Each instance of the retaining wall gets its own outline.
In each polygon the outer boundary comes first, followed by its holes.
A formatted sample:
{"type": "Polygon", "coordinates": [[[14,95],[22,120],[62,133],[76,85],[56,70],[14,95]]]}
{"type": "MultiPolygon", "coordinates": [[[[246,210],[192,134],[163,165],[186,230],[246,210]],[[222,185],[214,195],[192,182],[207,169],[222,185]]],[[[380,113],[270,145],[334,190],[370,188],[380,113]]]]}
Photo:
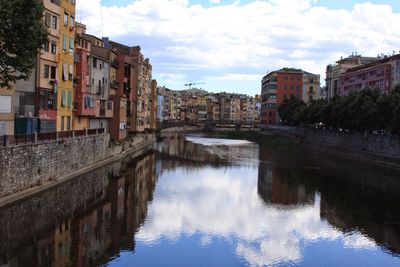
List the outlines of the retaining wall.
{"type": "Polygon", "coordinates": [[[400,167],[400,138],[396,136],[353,132],[339,131],[323,129],[302,128],[294,127],[276,126],[274,127],[268,127],[274,132],[289,137],[296,138],[300,144],[340,155],[351,159],[393,166],[400,167]]]}
{"type": "Polygon", "coordinates": [[[55,141],[51,141],[43,143],[18,146],[0,147],[0,198],[12,194],[49,181],[55,180],[70,173],[89,166],[101,161],[109,157],[109,144],[110,138],[108,134],[98,134],[100,135],[87,136],[64,140],[55,141]]]}

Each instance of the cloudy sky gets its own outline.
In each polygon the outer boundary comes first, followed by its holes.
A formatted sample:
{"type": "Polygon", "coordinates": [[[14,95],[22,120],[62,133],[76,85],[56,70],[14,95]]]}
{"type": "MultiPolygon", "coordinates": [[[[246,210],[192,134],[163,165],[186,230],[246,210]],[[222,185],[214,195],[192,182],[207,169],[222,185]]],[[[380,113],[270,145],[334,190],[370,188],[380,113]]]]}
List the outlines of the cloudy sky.
{"type": "Polygon", "coordinates": [[[173,89],[184,89],[187,82],[202,82],[201,87],[213,92],[226,91],[244,93],[252,95],[260,93],[260,80],[267,72],[284,67],[295,67],[319,74],[324,79],[326,65],[355,52],[368,56],[375,56],[381,53],[388,54],[400,52],[400,33],[397,26],[400,22],[400,0],[376,0],[372,1],[348,0],[194,0],[78,0],[77,4],[76,19],[87,25],[89,33],[99,36],[108,36],[113,40],[130,45],[140,45],[145,56],[150,58],[153,66],[153,75],[159,83],[173,89]]]}

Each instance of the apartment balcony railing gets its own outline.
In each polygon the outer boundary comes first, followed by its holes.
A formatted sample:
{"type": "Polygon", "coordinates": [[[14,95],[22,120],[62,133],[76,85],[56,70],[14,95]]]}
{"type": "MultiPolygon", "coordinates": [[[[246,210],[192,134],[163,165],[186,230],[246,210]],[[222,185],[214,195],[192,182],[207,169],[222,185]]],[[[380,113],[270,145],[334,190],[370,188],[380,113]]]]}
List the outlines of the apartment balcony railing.
{"type": "Polygon", "coordinates": [[[110,87],[112,88],[119,89],[120,84],[119,81],[113,80],[112,82],[111,80],[110,87]]]}
{"type": "Polygon", "coordinates": [[[119,64],[118,60],[115,59],[111,61],[111,66],[115,68],[119,68],[119,64]]]}
{"type": "Polygon", "coordinates": [[[96,94],[99,95],[103,95],[104,93],[104,86],[97,86],[96,89],[96,94]]]}

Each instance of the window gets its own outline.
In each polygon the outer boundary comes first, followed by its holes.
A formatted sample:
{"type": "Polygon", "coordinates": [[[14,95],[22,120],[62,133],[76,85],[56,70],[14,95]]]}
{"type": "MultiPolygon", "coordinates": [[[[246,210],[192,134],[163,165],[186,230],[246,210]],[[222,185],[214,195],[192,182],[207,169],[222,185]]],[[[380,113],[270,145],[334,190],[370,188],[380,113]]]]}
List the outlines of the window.
{"type": "Polygon", "coordinates": [[[49,78],[49,73],[50,75],[49,70],[50,72],[50,66],[45,64],[44,67],[44,76],[42,77],[47,78],[49,78]]]}
{"type": "Polygon", "coordinates": [[[67,116],[67,131],[70,131],[71,129],[71,117],[69,116],[67,116]]]}
{"type": "Polygon", "coordinates": [[[97,58],[93,58],[93,68],[97,68],[97,58]]]}
{"type": "Polygon", "coordinates": [[[50,71],[50,78],[52,79],[56,79],[56,67],[55,66],[51,66],[50,71]]]}
{"type": "Polygon", "coordinates": [[[57,29],[57,17],[53,15],[52,18],[52,27],[53,29],[57,29]]]}
{"type": "Polygon", "coordinates": [[[68,47],[68,37],[64,35],[63,42],[63,50],[66,51],[68,47]]]}
{"type": "Polygon", "coordinates": [[[45,24],[47,27],[51,27],[51,14],[47,12],[45,14],[45,24]]]}
{"type": "MultiPolygon", "coordinates": [[[[100,62],[99,67],[99,69],[102,70],[102,64],[100,62]]],[[[103,82],[104,84],[104,81],[103,82]]]]}
{"type": "Polygon", "coordinates": [[[68,80],[72,81],[73,79],[73,65],[69,65],[69,67],[68,80]]]}
{"type": "Polygon", "coordinates": [[[113,102],[111,101],[107,101],[107,110],[112,110],[113,108],[113,102]]]}
{"type": "Polygon", "coordinates": [[[69,45],[70,51],[72,51],[73,53],[74,47],[74,38],[70,38],[69,42],[70,40],[69,45]]]}
{"type": "Polygon", "coordinates": [[[43,109],[56,109],[56,106],[55,95],[53,92],[49,91],[40,91],[40,108],[43,109]]]}
{"type": "Polygon", "coordinates": [[[68,17],[69,15],[66,11],[64,14],[64,26],[68,26],[68,17]]]}
{"type": "Polygon", "coordinates": [[[52,41],[51,44],[51,52],[52,54],[56,54],[57,52],[57,46],[56,42],[52,41]]]}
{"type": "Polygon", "coordinates": [[[67,92],[67,97],[68,107],[71,108],[72,106],[72,92],[70,91],[67,92]]]}
{"type": "Polygon", "coordinates": [[[70,27],[74,28],[72,27],[74,27],[75,19],[72,15],[70,18],[70,27]]]}
{"type": "Polygon", "coordinates": [[[287,81],[288,79],[287,75],[286,77],[285,75],[284,80],[287,81]]]}
{"type": "Polygon", "coordinates": [[[64,63],[63,65],[62,63],[62,80],[65,81],[66,81],[68,76],[67,75],[67,71],[68,67],[67,67],[68,65],[64,63]]]}
{"type": "Polygon", "coordinates": [[[66,106],[66,94],[65,90],[62,90],[61,93],[61,106],[64,107],[66,106]]]}
{"type": "MultiPolygon", "coordinates": [[[[65,127],[64,129],[64,116],[61,116],[61,131],[64,131],[65,127]]],[[[62,244],[59,244],[59,249],[61,249],[62,244]]],[[[61,233],[61,230],[60,231],[61,233]]]]}
{"type": "Polygon", "coordinates": [[[49,52],[49,42],[45,42],[43,45],[43,51],[45,52],[49,52]]]}
{"type": "Polygon", "coordinates": [[[4,95],[0,96],[0,113],[11,113],[12,111],[12,97],[10,96],[2,96],[4,95]]]}
{"type": "Polygon", "coordinates": [[[76,0],[71,0],[71,4],[75,4],[76,0]]]}

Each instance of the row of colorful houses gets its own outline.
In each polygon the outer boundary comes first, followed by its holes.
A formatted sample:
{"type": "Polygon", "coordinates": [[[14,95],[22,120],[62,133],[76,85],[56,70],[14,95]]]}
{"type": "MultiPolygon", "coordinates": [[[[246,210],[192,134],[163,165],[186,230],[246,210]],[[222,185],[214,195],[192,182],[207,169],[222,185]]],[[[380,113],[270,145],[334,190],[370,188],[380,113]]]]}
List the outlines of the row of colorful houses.
{"type": "Polygon", "coordinates": [[[0,135],[27,134],[35,132],[50,132],[104,128],[111,134],[112,139],[124,139],[129,132],[134,133],[154,130],[156,126],[156,91],[157,83],[152,77],[152,66],[149,59],[144,57],[139,46],[130,47],[105,38],[100,38],[86,33],[86,26],[75,21],[76,0],[43,0],[44,12],[43,17],[44,23],[49,31],[48,42],[44,44],[37,58],[37,64],[29,79],[17,81],[12,89],[0,89],[0,135]]]}
{"type": "Polygon", "coordinates": [[[157,87],[158,94],[157,117],[157,122],[168,121],[185,121],[194,122],[217,121],[259,123],[260,109],[261,105],[259,96],[254,97],[242,94],[222,93],[209,93],[203,90],[189,90],[179,91],[173,90],[163,87],[157,87]]]}

